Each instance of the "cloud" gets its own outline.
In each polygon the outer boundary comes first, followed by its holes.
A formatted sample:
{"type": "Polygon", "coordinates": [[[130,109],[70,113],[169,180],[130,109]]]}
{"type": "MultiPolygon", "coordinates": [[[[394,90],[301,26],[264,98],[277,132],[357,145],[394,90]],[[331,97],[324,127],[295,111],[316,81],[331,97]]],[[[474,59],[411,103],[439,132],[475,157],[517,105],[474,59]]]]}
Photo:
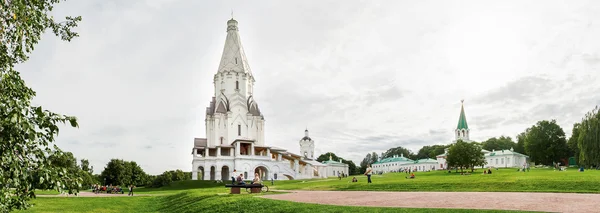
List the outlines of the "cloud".
{"type": "Polygon", "coordinates": [[[204,112],[214,93],[212,81],[222,53],[226,26],[233,5],[235,19],[239,21],[241,38],[255,78],[255,98],[266,118],[266,144],[299,152],[298,142],[307,126],[315,142],[317,154],[330,151],[358,163],[368,152],[380,153],[392,147],[403,146],[416,152],[423,145],[448,144],[453,140],[462,98],[466,99],[465,108],[473,140],[479,141],[502,135],[514,136],[541,119],[556,119],[566,132],[599,102],[600,86],[600,40],[600,3],[547,1],[543,4],[503,1],[485,4],[475,0],[458,3],[421,1],[347,2],[341,5],[338,1],[300,2],[268,1],[222,1],[214,2],[169,0],[127,1],[95,1],[63,1],[55,7],[54,16],[83,15],[83,21],[76,30],[82,35],[71,42],[60,41],[48,32],[37,46],[29,61],[17,67],[26,81],[37,93],[34,103],[56,112],[78,116],[81,128],[63,127],[56,141],[62,149],[73,152],[76,157],[89,159],[98,174],[111,158],[137,161],[150,174],[159,174],[166,170],[180,169],[190,171],[192,138],[205,136],[204,112]]]}
{"type": "Polygon", "coordinates": [[[555,82],[547,77],[539,76],[526,76],[508,83],[504,86],[492,90],[474,99],[474,102],[478,102],[488,104],[498,103],[509,104],[513,104],[521,102],[530,102],[538,97],[552,92],[555,87],[555,82]]]}

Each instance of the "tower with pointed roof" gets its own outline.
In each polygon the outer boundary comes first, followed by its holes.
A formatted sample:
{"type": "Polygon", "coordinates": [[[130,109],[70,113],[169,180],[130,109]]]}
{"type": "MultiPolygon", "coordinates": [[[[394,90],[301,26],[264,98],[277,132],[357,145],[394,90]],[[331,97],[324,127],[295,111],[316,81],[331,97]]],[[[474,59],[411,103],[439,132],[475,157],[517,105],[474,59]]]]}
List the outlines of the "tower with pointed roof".
{"type": "Polygon", "coordinates": [[[455,141],[460,140],[467,141],[465,142],[469,142],[471,141],[469,136],[470,134],[470,130],[468,126],[464,109],[464,100],[461,100],[461,110],[457,127],[455,130],[455,141]]]}
{"type": "Polygon", "coordinates": [[[326,178],[330,175],[348,172],[348,165],[341,162],[320,163],[314,160],[314,142],[309,136],[307,128],[305,132],[305,136],[300,140],[301,154],[297,154],[278,147],[269,146],[265,144],[264,130],[265,120],[255,100],[253,90],[255,79],[250,67],[239,36],[238,22],[232,18],[227,21],[227,34],[221,59],[216,73],[213,78],[214,94],[205,112],[206,138],[194,138],[192,153],[192,180],[218,180],[227,181],[241,173],[246,180],[257,178],[264,180],[272,179],[277,180],[286,179],[291,180],[295,179],[326,178]]]}
{"type": "Polygon", "coordinates": [[[306,128],[305,132],[305,136],[299,141],[300,149],[300,153],[304,158],[309,159],[314,159],[314,149],[315,147],[314,142],[309,136],[309,132],[306,128]]]}
{"type": "Polygon", "coordinates": [[[210,146],[229,145],[236,140],[249,140],[254,142],[254,145],[260,146],[264,145],[264,118],[254,98],[253,91],[255,80],[251,70],[241,42],[238,26],[238,22],[232,18],[227,21],[227,34],[222,55],[217,72],[214,76],[213,80],[214,88],[214,95],[210,104],[206,111],[206,128],[207,144],[210,146]]]}

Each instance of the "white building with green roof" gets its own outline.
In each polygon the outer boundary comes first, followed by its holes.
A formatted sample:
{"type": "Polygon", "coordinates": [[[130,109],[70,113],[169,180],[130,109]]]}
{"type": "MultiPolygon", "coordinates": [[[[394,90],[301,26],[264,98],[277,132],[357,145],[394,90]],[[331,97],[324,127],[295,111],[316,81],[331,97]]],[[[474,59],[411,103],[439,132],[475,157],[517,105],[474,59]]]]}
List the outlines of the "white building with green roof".
{"type": "Polygon", "coordinates": [[[428,171],[435,170],[438,162],[434,159],[426,159],[412,160],[403,156],[403,153],[399,156],[395,155],[392,157],[382,159],[372,164],[373,171],[378,174],[392,172],[399,172],[408,170],[413,171],[428,171]]]}
{"type": "MultiPolygon", "coordinates": [[[[529,157],[523,154],[515,152],[513,148],[509,150],[502,150],[498,151],[494,150],[491,151],[487,150],[481,150],[484,154],[486,165],[482,166],[482,168],[491,168],[489,167],[500,168],[521,167],[525,166],[528,161],[529,157]]],[[[470,130],[467,124],[466,116],[464,110],[464,100],[461,100],[461,110],[457,127],[455,131],[455,138],[454,143],[458,140],[462,140],[468,142],[472,142],[470,139],[470,130]]],[[[447,153],[447,148],[443,154],[436,156],[438,169],[449,169],[446,161],[447,153]]]]}
{"type": "Polygon", "coordinates": [[[325,165],[326,165],[325,169],[326,173],[326,176],[337,176],[341,174],[345,174],[348,175],[349,173],[349,168],[348,164],[343,163],[341,159],[339,161],[334,161],[333,162],[332,157],[330,154],[330,158],[328,161],[320,162],[325,165]]]}

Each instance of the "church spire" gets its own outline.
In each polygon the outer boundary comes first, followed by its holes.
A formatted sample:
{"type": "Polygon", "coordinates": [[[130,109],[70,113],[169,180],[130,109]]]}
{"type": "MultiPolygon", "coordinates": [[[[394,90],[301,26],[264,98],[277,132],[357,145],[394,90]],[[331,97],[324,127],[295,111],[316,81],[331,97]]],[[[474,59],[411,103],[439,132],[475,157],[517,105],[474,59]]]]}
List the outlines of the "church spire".
{"type": "Polygon", "coordinates": [[[231,19],[227,21],[227,35],[223,52],[219,67],[217,72],[233,71],[238,72],[249,73],[251,76],[251,71],[244,51],[240,39],[238,26],[238,22],[232,17],[231,19]]]}
{"type": "Polygon", "coordinates": [[[461,100],[461,110],[457,127],[458,130],[463,129],[469,129],[468,127],[466,118],[464,110],[464,100],[461,100]]]}

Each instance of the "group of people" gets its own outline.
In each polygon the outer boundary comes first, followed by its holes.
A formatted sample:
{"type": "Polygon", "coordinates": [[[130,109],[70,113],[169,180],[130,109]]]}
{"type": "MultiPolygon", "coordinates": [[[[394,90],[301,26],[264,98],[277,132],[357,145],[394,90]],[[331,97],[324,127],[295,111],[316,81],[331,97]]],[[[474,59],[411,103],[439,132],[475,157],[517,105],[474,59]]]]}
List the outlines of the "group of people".
{"type": "MultiPolygon", "coordinates": [[[[95,184],[91,186],[92,190],[93,193],[97,194],[101,192],[111,193],[124,193],[122,188],[120,186],[106,185],[103,186],[98,184],[95,184]]],[[[131,185],[128,187],[129,191],[128,196],[133,196],[133,188],[134,190],[135,186],[131,185]]]]}
{"type": "MultiPolygon", "coordinates": [[[[232,184],[243,185],[247,184],[246,183],[244,180],[244,175],[243,173],[237,174],[237,172],[235,169],[232,173],[232,184]]],[[[262,182],[258,173],[255,173],[255,177],[252,181],[251,184],[262,184],[262,182]]]]}
{"type": "Polygon", "coordinates": [[[340,181],[343,177],[344,178],[348,177],[348,175],[343,173],[342,171],[342,173],[338,173],[338,178],[340,181]]]}

